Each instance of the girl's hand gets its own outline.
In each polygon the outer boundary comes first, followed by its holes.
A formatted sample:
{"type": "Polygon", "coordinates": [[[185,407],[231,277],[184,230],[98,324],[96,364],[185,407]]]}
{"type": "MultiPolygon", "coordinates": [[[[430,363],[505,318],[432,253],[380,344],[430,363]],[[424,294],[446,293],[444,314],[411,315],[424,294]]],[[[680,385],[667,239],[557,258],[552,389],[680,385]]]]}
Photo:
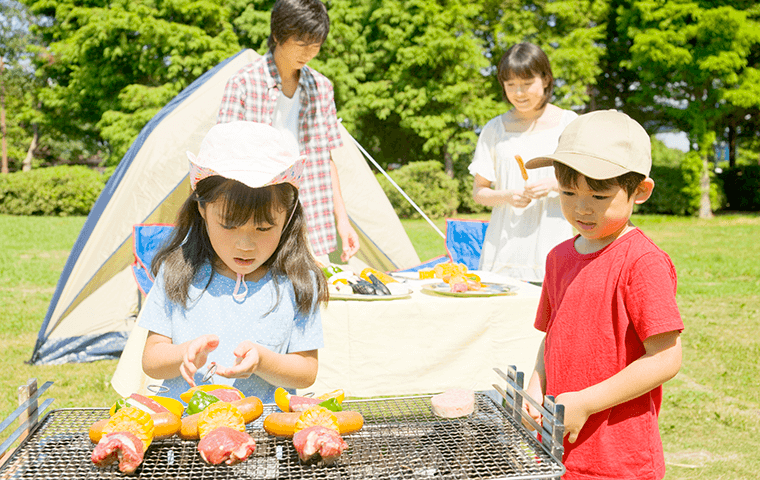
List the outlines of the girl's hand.
{"type": "Polygon", "coordinates": [[[528,206],[531,202],[531,198],[525,195],[525,191],[510,190],[506,192],[507,196],[506,199],[507,203],[517,208],[523,208],[528,206]]]}
{"type": "Polygon", "coordinates": [[[531,199],[538,199],[547,196],[549,193],[558,189],[558,184],[556,178],[546,178],[536,182],[526,185],[524,192],[525,196],[531,199]]]}
{"type": "Polygon", "coordinates": [[[565,435],[570,443],[575,443],[582,428],[590,415],[582,398],[582,394],[578,392],[568,392],[558,395],[555,399],[555,403],[565,405],[564,415],[565,435]]]}
{"type": "Polygon", "coordinates": [[[215,335],[207,334],[209,335],[203,335],[193,340],[188,343],[184,354],[182,363],[180,366],[180,372],[183,377],[191,387],[197,386],[194,381],[194,376],[198,369],[206,363],[208,354],[217,348],[219,344],[219,338],[215,335]]]}
{"type": "Polygon", "coordinates": [[[358,252],[360,246],[358,234],[350,224],[344,225],[337,225],[338,233],[341,239],[342,246],[341,261],[345,263],[358,252]]]}
{"type": "Polygon", "coordinates": [[[259,345],[247,340],[240,343],[233,352],[236,358],[234,367],[227,367],[217,366],[216,374],[228,378],[248,378],[256,371],[260,364],[259,345]]]}

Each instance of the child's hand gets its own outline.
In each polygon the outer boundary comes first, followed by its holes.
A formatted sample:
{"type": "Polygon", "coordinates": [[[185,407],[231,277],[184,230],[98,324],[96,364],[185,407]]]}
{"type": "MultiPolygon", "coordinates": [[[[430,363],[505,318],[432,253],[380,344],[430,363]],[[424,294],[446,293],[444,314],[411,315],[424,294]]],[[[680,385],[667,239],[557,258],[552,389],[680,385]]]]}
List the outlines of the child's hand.
{"type": "Polygon", "coordinates": [[[247,340],[240,343],[233,352],[236,358],[234,367],[227,367],[217,366],[216,374],[228,378],[248,378],[255,372],[258,367],[260,362],[260,358],[257,344],[247,340]]]}
{"type": "Polygon", "coordinates": [[[526,185],[524,192],[525,196],[531,199],[538,199],[547,196],[552,191],[558,188],[557,180],[554,178],[546,178],[536,182],[526,185]]]}
{"type": "Polygon", "coordinates": [[[564,415],[565,435],[570,443],[575,443],[580,431],[590,415],[586,408],[585,404],[582,399],[582,395],[578,392],[567,392],[559,395],[555,398],[555,403],[564,405],[564,415]]]}
{"type": "Polygon", "coordinates": [[[191,387],[197,386],[194,381],[194,376],[198,369],[206,363],[208,354],[217,348],[219,344],[219,338],[215,335],[203,335],[193,340],[188,343],[183,357],[183,361],[180,367],[180,372],[183,377],[191,387]]]}
{"type": "MultiPolygon", "coordinates": [[[[538,409],[528,402],[524,400],[523,405],[523,409],[527,412],[530,417],[540,425],[541,425],[541,415],[538,409]]],[[[523,425],[529,429],[534,430],[534,426],[523,419],[523,425]]]]}

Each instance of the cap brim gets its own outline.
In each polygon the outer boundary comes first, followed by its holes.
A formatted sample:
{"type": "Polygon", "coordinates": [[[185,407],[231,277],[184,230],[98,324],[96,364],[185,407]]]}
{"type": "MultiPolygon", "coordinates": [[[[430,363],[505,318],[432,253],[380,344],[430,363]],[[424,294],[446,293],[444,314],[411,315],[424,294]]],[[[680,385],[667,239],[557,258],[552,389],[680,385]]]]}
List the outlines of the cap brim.
{"type": "Polygon", "coordinates": [[[630,170],[603,159],[591,157],[583,154],[563,153],[547,156],[537,157],[528,161],[525,165],[526,169],[531,169],[552,166],[554,161],[561,163],[570,167],[589,178],[600,180],[617,177],[629,172],[630,170]]]}

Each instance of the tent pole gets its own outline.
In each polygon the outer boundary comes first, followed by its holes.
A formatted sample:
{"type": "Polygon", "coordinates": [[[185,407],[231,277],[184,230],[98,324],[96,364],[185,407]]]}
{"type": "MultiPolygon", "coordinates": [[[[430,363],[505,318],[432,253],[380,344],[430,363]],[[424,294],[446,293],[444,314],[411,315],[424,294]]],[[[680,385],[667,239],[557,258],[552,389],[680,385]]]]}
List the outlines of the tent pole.
{"type": "Polygon", "coordinates": [[[353,136],[349,134],[349,135],[359,149],[363,154],[388,180],[431,226],[445,241],[446,237],[432,221],[421,209],[401,188],[384,170],[353,136]]]}

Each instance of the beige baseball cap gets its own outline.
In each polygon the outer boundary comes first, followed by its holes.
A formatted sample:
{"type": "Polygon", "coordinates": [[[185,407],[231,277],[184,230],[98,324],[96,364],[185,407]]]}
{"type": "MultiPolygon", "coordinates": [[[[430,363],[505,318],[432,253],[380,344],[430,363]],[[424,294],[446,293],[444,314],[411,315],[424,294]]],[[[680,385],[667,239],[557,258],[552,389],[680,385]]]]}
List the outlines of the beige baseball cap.
{"type": "Polygon", "coordinates": [[[306,158],[286,148],[288,144],[280,131],[267,124],[245,121],[216,124],[210,129],[204,138],[197,156],[188,151],[187,155],[190,162],[189,176],[193,190],[201,179],[216,175],[239,181],[252,189],[280,183],[290,183],[298,189],[302,178],[306,158]]]}
{"type": "Polygon", "coordinates": [[[530,169],[551,166],[553,161],[563,163],[587,177],[600,180],[617,177],[629,172],[638,172],[648,177],[651,169],[651,147],[649,135],[640,124],[624,113],[613,110],[605,110],[591,112],[577,117],[566,127],[559,139],[558,147],[553,154],[531,159],[524,166],[530,169]]]}

